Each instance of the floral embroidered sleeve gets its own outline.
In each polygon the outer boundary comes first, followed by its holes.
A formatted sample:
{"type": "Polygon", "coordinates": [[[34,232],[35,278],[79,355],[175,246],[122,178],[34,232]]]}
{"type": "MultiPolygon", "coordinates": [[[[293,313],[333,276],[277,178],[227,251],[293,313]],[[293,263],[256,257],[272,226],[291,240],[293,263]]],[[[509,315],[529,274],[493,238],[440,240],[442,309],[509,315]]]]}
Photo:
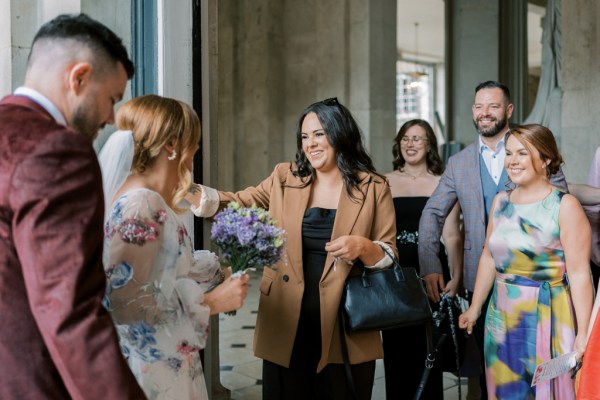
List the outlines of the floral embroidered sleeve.
{"type": "MultiPolygon", "coordinates": [[[[106,239],[108,243],[105,266],[108,280],[106,304],[117,323],[131,323],[139,321],[155,324],[168,321],[178,313],[183,303],[191,314],[203,314],[202,319],[207,318],[204,306],[200,306],[203,296],[203,290],[196,282],[185,275],[180,276],[181,268],[179,264],[183,252],[191,250],[184,247],[177,218],[170,218],[173,214],[158,194],[152,191],[136,191],[121,198],[114,207],[106,228],[106,239]]],[[[191,254],[187,260],[191,261],[191,254]]]]}

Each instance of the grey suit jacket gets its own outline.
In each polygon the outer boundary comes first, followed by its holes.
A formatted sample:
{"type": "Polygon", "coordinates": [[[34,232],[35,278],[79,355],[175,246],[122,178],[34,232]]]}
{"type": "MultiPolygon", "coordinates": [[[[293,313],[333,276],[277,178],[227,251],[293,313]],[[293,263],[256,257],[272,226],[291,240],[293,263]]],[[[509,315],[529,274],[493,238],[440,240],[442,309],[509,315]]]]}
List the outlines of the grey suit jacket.
{"type": "MultiPolygon", "coordinates": [[[[419,259],[421,275],[424,276],[433,273],[441,273],[442,269],[438,255],[442,230],[446,218],[458,200],[461,208],[465,233],[464,248],[463,279],[465,288],[473,292],[477,269],[484,245],[486,234],[486,221],[481,175],[480,170],[479,141],[475,141],[460,152],[450,158],[438,186],[428,201],[421,216],[419,228],[419,259]]],[[[564,175],[560,169],[557,174],[551,177],[551,183],[562,190],[568,191],[564,175]]]]}

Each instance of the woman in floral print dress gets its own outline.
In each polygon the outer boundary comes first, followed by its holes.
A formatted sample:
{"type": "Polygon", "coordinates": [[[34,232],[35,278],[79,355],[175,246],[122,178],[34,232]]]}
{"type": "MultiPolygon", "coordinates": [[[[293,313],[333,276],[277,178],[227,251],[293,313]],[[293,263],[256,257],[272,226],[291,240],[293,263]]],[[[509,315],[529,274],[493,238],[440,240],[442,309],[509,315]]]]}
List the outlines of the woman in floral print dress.
{"type": "MultiPolygon", "coordinates": [[[[197,150],[200,137],[199,119],[190,107],[179,101],[151,95],[135,98],[120,108],[118,119],[118,127],[132,131],[115,133],[132,141],[133,157],[131,172],[113,198],[105,228],[104,264],[108,282],[105,303],[115,321],[123,353],[142,388],[149,399],[208,399],[199,350],[204,348],[209,331],[209,315],[240,308],[246,295],[248,276],[223,281],[223,275],[216,255],[207,251],[193,251],[192,243],[184,225],[177,214],[182,211],[176,205],[184,196],[192,182],[190,173],[193,156],[197,150]]],[[[120,145],[117,150],[109,144],[105,151],[128,151],[120,145]]],[[[102,157],[103,171],[107,169],[102,157]]]]}

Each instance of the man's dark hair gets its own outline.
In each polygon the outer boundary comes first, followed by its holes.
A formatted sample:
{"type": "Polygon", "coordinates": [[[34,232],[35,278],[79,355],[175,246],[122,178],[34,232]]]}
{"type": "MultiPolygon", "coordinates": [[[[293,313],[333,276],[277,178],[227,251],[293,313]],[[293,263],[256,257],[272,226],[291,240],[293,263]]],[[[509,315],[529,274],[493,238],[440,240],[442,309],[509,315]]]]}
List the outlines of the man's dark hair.
{"type": "Polygon", "coordinates": [[[499,82],[490,80],[491,81],[486,81],[481,83],[477,86],[475,90],[475,94],[481,90],[484,89],[490,89],[497,88],[501,89],[507,102],[509,105],[511,101],[510,92],[507,86],[499,82]]]}
{"type": "Polygon", "coordinates": [[[72,39],[84,44],[90,48],[94,53],[99,52],[115,62],[119,62],[123,65],[129,79],[131,79],[134,73],[134,67],[133,63],[129,58],[121,39],[111,30],[101,23],[82,13],[83,14],[63,14],[51,20],[43,25],[34,37],[33,44],[42,39],[72,39]]]}

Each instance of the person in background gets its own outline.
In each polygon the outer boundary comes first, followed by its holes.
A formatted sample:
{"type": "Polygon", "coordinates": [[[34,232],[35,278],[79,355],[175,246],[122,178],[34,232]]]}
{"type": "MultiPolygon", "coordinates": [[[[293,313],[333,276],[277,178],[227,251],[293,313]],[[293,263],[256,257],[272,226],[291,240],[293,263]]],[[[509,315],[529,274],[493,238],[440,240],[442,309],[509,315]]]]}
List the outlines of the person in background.
{"type": "Polygon", "coordinates": [[[197,216],[211,216],[233,200],[246,207],[253,204],[268,209],[271,215],[287,233],[286,256],[273,268],[265,266],[260,287],[261,293],[254,340],[254,354],[263,360],[263,399],[351,399],[371,399],[376,359],[384,357],[379,331],[342,332],[338,318],[344,283],[348,275],[360,273],[359,264],[373,269],[387,267],[393,262],[385,253],[395,254],[395,219],[389,187],[384,177],[375,172],[371,159],[365,150],[359,128],[348,109],[333,98],[312,104],[303,111],[299,119],[296,132],[297,148],[295,162],[278,164],[271,175],[259,184],[236,193],[217,192],[213,189],[198,186],[188,198],[197,216]],[[341,348],[342,340],[346,342],[355,393],[351,389],[345,373],[341,348]]]}
{"type": "MultiPolygon", "coordinates": [[[[437,139],[430,124],[424,120],[414,119],[403,124],[394,139],[393,151],[394,159],[393,164],[394,170],[386,175],[389,182],[396,215],[396,244],[401,265],[415,268],[419,274],[418,243],[418,227],[422,211],[429,197],[436,187],[443,171],[443,163],[438,153],[437,139]]],[[[424,368],[427,354],[425,326],[415,326],[382,331],[384,358],[386,397],[390,399],[412,398],[419,385],[424,368]]],[[[446,283],[443,291],[453,298],[461,286],[462,270],[462,235],[460,229],[460,210],[458,204],[453,208],[444,225],[442,236],[444,244],[439,254],[446,283]],[[451,275],[448,263],[452,268],[451,275]]],[[[422,395],[424,399],[443,399],[443,372],[440,364],[435,362],[422,395]]]]}
{"type": "Polygon", "coordinates": [[[589,267],[591,229],[579,201],[551,184],[549,177],[557,172],[563,161],[551,131],[541,125],[531,124],[511,128],[505,139],[505,167],[515,189],[498,193],[491,207],[486,240],[479,266],[472,301],[468,310],[460,316],[459,325],[470,334],[480,315],[489,293],[493,289],[487,312],[484,345],[488,398],[507,399],[575,399],[575,384],[569,372],[552,379],[531,384],[538,365],[553,358],[575,351],[577,359],[581,359],[585,350],[593,296],[589,267]]]}
{"type": "MultiPolygon", "coordinates": [[[[600,296],[596,295],[596,299],[593,307],[592,316],[589,324],[588,341],[581,371],[577,398],[583,400],[593,400],[600,399],[600,381],[598,377],[600,373],[600,321],[597,317],[600,306],[600,296]]],[[[597,291],[600,277],[600,206],[583,206],[592,229],[592,244],[590,265],[596,291],[597,291]]],[[[593,188],[600,188],[600,146],[596,150],[588,175],[588,185],[593,188]]]]}
{"type": "MultiPolygon", "coordinates": [[[[505,150],[505,135],[509,130],[509,123],[513,110],[509,89],[501,83],[494,81],[488,81],[478,84],[475,90],[475,100],[472,107],[473,121],[479,135],[478,140],[450,158],[439,184],[424,208],[419,226],[419,261],[429,297],[434,301],[439,301],[439,294],[446,290],[440,258],[440,240],[444,223],[456,203],[460,204],[465,232],[464,244],[463,283],[470,298],[473,293],[477,268],[484,244],[489,213],[493,198],[499,192],[507,189],[508,177],[504,166],[505,150]]],[[[480,362],[483,372],[483,328],[485,320],[484,312],[475,328],[475,340],[480,352],[480,362]]],[[[560,169],[550,179],[552,184],[566,191],[568,186],[560,169]]],[[[487,393],[485,376],[482,372],[479,379],[482,399],[486,399],[487,393]]]]}
{"type": "Polygon", "coordinates": [[[193,156],[199,148],[200,122],[195,112],[183,102],[154,95],[145,95],[130,100],[119,109],[117,124],[122,131],[115,132],[101,151],[100,161],[106,182],[122,181],[106,188],[116,188],[116,193],[107,193],[106,198],[113,198],[105,227],[104,266],[108,280],[106,306],[115,321],[123,354],[149,399],[208,399],[199,351],[204,348],[209,332],[209,316],[241,307],[246,296],[248,275],[242,275],[238,280],[231,277],[225,280],[217,256],[207,251],[193,252],[191,240],[178,214],[184,211],[177,206],[192,185],[191,173],[193,156]],[[130,174],[119,173],[128,165],[119,163],[115,159],[131,160],[130,174]]]}
{"type": "Polygon", "coordinates": [[[578,198],[582,205],[590,223],[592,230],[592,249],[590,265],[595,288],[597,291],[600,277],[600,146],[596,150],[588,175],[587,185],[581,184],[575,184],[569,183],[569,191],[578,198]]]}
{"type": "Polygon", "coordinates": [[[70,398],[77,399],[101,398],[122,399],[145,398],[120,353],[116,333],[108,312],[102,306],[106,279],[101,265],[103,204],[100,169],[91,143],[101,127],[114,122],[114,105],[122,98],[128,79],[132,77],[134,69],[121,40],[105,26],[85,15],[60,15],[44,24],[35,35],[28,61],[24,85],[0,101],[0,299],[0,399],[70,398]]]}

